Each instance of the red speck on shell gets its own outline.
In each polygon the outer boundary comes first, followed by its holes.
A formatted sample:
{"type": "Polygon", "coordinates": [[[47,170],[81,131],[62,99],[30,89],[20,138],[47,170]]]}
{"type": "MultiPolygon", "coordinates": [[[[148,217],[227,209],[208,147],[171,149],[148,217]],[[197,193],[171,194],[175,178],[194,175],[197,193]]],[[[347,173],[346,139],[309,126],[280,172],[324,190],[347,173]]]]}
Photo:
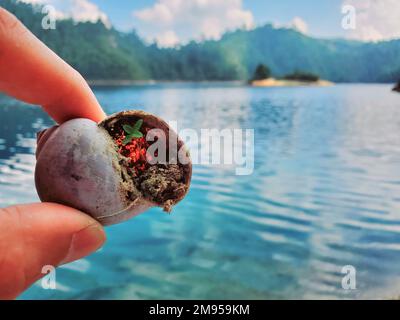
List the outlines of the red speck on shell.
{"type": "Polygon", "coordinates": [[[135,176],[136,175],[142,173],[149,165],[148,161],[152,159],[152,157],[146,153],[149,145],[144,136],[140,138],[133,138],[130,142],[125,145],[122,143],[125,138],[125,132],[121,129],[114,139],[115,142],[118,147],[118,152],[125,157],[129,159],[128,164],[135,176]]]}

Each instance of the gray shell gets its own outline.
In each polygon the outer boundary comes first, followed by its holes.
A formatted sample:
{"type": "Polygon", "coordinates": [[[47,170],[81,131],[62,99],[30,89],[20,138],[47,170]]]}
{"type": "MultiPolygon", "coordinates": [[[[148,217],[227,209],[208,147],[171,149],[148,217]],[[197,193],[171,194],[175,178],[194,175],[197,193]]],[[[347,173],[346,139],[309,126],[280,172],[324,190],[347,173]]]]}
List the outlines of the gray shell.
{"type": "MultiPolygon", "coordinates": [[[[179,148],[184,146],[183,142],[169,125],[157,116],[138,110],[129,110],[110,115],[99,124],[87,119],[74,119],[66,122],[59,126],[54,126],[37,134],[37,142],[35,178],[36,189],[41,200],[45,202],[53,202],[63,204],[80,210],[90,215],[104,225],[110,225],[124,221],[145,211],[152,207],[161,205],[148,200],[142,194],[135,186],[125,167],[119,163],[121,159],[118,153],[116,145],[106,129],[119,119],[130,118],[139,118],[152,127],[162,129],[166,134],[166,145],[169,145],[169,139],[177,140],[179,148]]],[[[189,153],[185,153],[184,158],[184,176],[185,192],[178,194],[171,204],[174,205],[184,198],[189,189],[192,172],[192,165],[189,153]]]]}
{"type": "Polygon", "coordinates": [[[35,184],[40,199],[45,202],[55,202],[76,208],[90,215],[104,225],[108,225],[117,223],[139,214],[156,205],[143,198],[139,197],[133,202],[128,202],[125,193],[124,183],[121,177],[121,169],[118,163],[118,157],[112,139],[105,130],[89,119],[75,119],[66,122],[60,126],[56,126],[38,134],[37,162],[35,173],[35,184]]]}

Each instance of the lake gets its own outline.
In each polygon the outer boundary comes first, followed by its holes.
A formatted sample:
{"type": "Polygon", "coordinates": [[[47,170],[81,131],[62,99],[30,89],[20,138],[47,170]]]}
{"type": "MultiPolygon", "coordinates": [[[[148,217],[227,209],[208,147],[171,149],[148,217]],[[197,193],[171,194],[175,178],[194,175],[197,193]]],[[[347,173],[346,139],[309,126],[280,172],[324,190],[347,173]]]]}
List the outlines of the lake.
{"type": "MultiPolygon", "coordinates": [[[[237,175],[231,166],[195,165],[191,190],[170,216],[158,209],[153,209],[123,224],[107,227],[108,241],[103,248],[91,256],[57,269],[57,290],[44,290],[38,283],[22,295],[22,299],[196,299],[390,298],[400,295],[400,94],[392,93],[390,85],[338,85],[331,87],[253,88],[233,83],[196,84],[180,83],[117,87],[95,87],[95,93],[106,112],[110,113],[129,108],[146,110],[167,119],[176,120],[185,128],[241,128],[254,129],[254,172],[250,175],[237,175]],[[356,290],[342,289],[342,267],[351,265],[356,272],[356,290]]],[[[37,107],[29,106],[0,95],[0,206],[38,201],[33,182],[35,142],[35,132],[52,125],[52,121],[37,107]]]]}

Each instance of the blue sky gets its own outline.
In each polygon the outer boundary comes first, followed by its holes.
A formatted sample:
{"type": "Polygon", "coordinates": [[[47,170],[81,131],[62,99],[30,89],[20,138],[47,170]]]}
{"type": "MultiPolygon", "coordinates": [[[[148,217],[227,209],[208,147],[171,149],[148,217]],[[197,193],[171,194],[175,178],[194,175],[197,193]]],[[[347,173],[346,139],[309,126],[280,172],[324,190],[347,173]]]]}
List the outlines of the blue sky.
{"type": "MultiPolygon", "coordinates": [[[[328,37],[342,37],[345,33],[341,26],[341,18],[342,20],[341,8],[342,0],[327,0],[323,1],[313,0],[243,0],[243,8],[252,12],[256,26],[271,22],[280,25],[287,25],[296,17],[300,17],[307,23],[310,34],[315,36],[328,37]]],[[[120,29],[128,29],[135,26],[134,17],[130,16],[132,12],[154,5],[155,0],[120,0],[116,1],[104,0],[93,0],[99,7],[103,11],[108,15],[113,25],[120,29]]]]}
{"type": "Polygon", "coordinates": [[[50,4],[54,6],[59,17],[68,16],[80,21],[89,20],[93,21],[99,18],[121,30],[125,31],[135,29],[141,37],[149,42],[156,42],[161,46],[173,46],[186,43],[190,40],[217,39],[226,31],[240,28],[251,29],[269,22],[278,27],[290,27],[310,36],[328,38],[339,37],[350,38],[367,41],[376,41],[396,38],[400,38],[400,0],[394,0],[247,0],[120,0],[116,1],[106,0],[20,0],[25,2],[50,4]],[[352,13],[351,20],[352,28],[343,28],[343,18],[347,16],[341,12],[344,5],[350,8],[352,13]]]}

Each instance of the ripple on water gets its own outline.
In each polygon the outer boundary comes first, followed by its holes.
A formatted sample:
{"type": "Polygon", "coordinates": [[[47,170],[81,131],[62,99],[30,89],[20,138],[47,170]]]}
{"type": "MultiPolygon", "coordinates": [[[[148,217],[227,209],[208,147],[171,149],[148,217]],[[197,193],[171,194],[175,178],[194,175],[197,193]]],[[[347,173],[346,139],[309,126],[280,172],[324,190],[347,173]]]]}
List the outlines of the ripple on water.
{"type": "MultiPolygon", "coordinates": [[[[67,289],[53,293],[44,293],[37,287],[26,293],[26,298],[40,298],[47,294],[51,298],[191,298],[195,299],[298,298],[360,298],[385,297],[399,292],[400,236],[400,141],[398,137],[400,114],[397,96],[391,94],[389,86],[363,85],[339,85],[328,88],[271,88],[265,89],[220,85],[169,85],[95,89],[101,103],[113,112],[131,104],[171,119],[177,117],[185,128],[253,128],[255,133],[254,172],[249,176],[236,176],[234,167],[194,165],[193,181],[188,197],[177,206],[171,216],[154,209],[123,224],[108,228],[108,242],[103,249],[80,264],[69,266],[59,271],[58,279],[67,289]],[[342,267],[350,264],[357,269],[357,291],[342,290],[342,267]]],[[[2,205],[25,201],[36,198],[33,185],[34,145],[34,132],[48,124],[49,119],[13,105],[4,112],[8,125],[0,128],[0,191],[2,205]],[[23,123],[21,129],[12,129],[17,118],[23,123]]]]}

